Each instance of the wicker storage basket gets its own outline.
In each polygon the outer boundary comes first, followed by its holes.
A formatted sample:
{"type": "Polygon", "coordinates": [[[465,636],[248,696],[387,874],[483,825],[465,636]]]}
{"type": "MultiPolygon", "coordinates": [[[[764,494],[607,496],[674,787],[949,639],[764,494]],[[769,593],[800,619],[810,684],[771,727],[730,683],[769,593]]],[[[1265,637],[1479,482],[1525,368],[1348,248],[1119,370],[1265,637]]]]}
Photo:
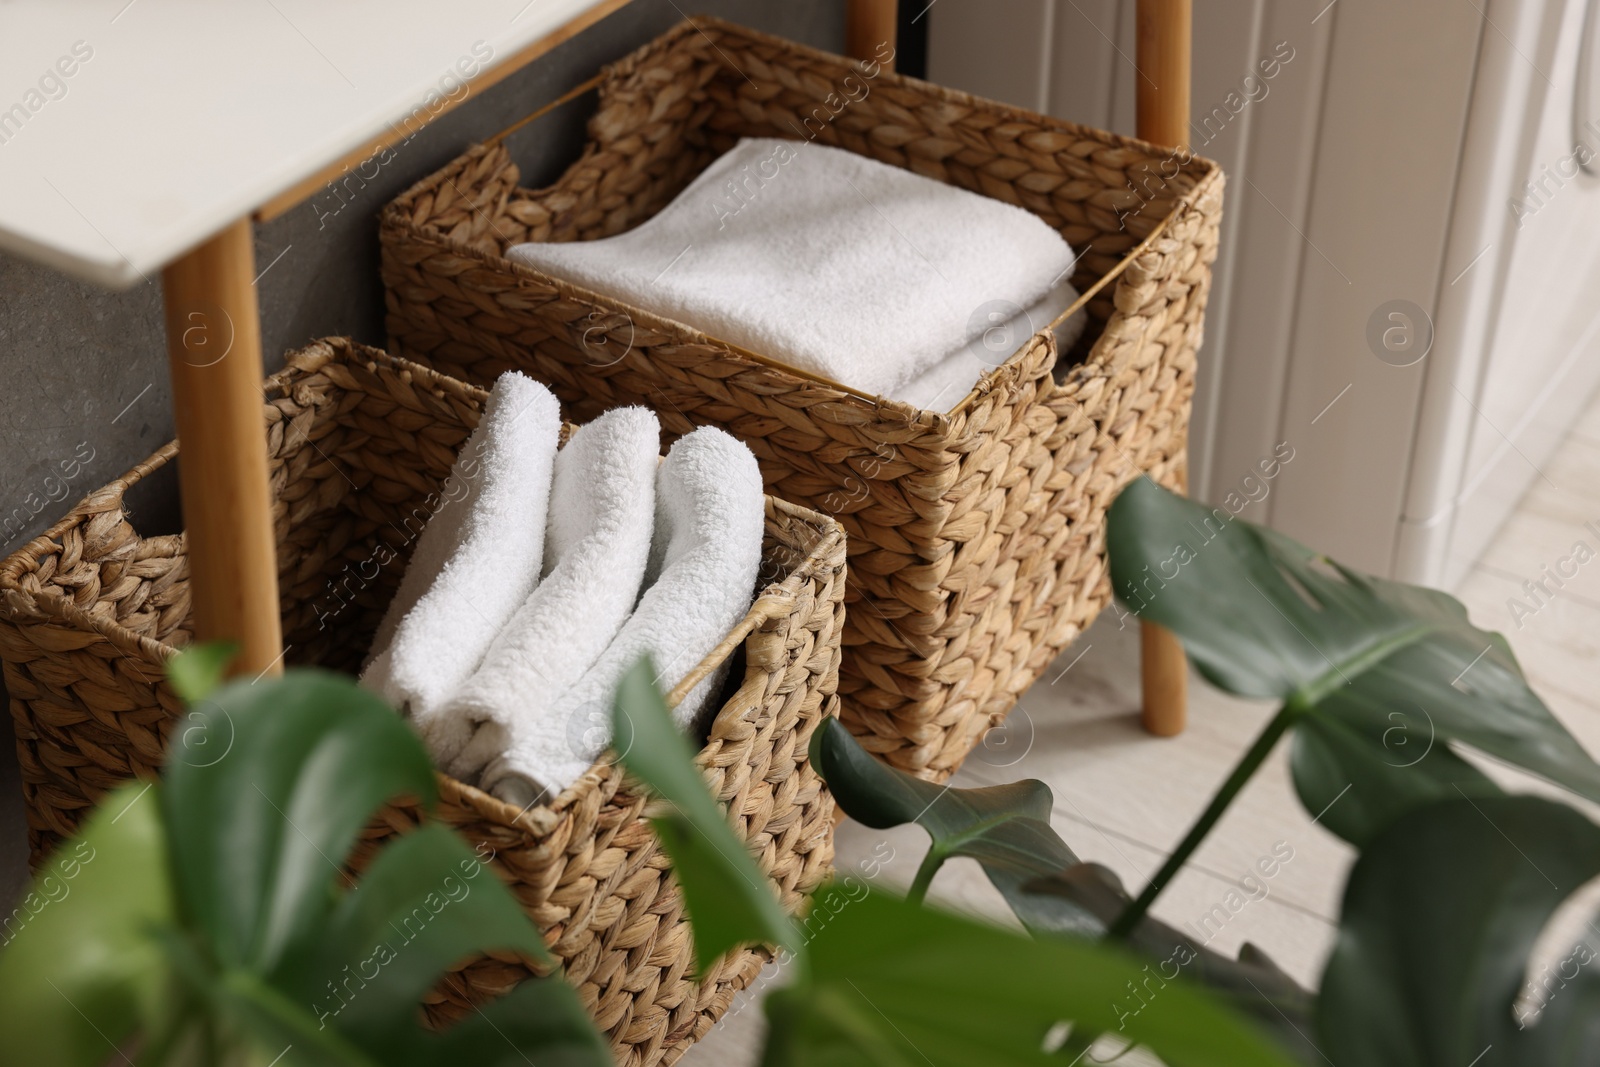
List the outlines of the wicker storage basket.
{"type": "Polygon", "coordinates": [[[1121,485],[1141,473],[1181,488],[1196,355],[1216,248],[1223,176],[1213,163],[920,82],[711,19],[686,22],[604,71],[585,153],[552,187],[526,190],[502,138],[476,147],[400,196],[381,215],[382,264],[392,349],[470,381],[486,381],[515,366],[548,383],[580,419],[621,403],[648,403],[675,434],[707,422],[728,428],[755,450],[771,492],[839,516],[849,537],[851,577],[841,684],[844,722],[872,749],[900,767],[936,780],[948,775],[1062,648],[1093,620],[1109,598],[1103,515],[1121,485]],[[586,240],[617,234],[651,217],[716,157],[743,136],[798,137],[849,150],[1024,207],[1041,216],[1081,253],[1073,278],[1091,318],[1083,339],[1065,354],[1046,329],[948,411],[932,412],[861,395],[504,259],[503,250],[517,242],[586,240]]]}
{"type": "MultiPolygon", "coordinates": [[[[32,849],[37,860],[109,788],[135,775],[153,775],[182,706],[163,679],[163,661],[189,639],[187,569],[182,535],[142,538],[124,515],[123,492],[177,456],[171,443],[120,479],[84,499],[66,518],[0,565],[0,648],[16,731],[32,849]]],[[[287,660],[355,669],[397,584],[405,555],[479,413],[483,391],[345,340],[313,343],[266,383],[267,417],[287,660]]],[[[494,851],[495,865],[538,924],[625,1065],[669,1062],[708,1030],[769,957],[759,950],[732,951],[697,982],[681,897],[642,811],[644,799],[625,784],[619,768],[602,761],[550,805],[521,811],[443,775],[438,818],[494,851]]],[[[831,867],[833,803],[805,759],[810,732],[823,716],[836,713],[845,559],[843,534],[834,520],[768,497],[763,591],[747,617],[702,667],[742,653],[743,679],[717,715],[697,762],[791,909],[831,867]]],[[[435,1021],[456,1017],[530,973],[519,957],[479,959],[449,978],[427,1005],[435,1021]]],[[[388,808],[357,849],[357,867],[387,837],[420,818],[414,806],[388,808]]]]}

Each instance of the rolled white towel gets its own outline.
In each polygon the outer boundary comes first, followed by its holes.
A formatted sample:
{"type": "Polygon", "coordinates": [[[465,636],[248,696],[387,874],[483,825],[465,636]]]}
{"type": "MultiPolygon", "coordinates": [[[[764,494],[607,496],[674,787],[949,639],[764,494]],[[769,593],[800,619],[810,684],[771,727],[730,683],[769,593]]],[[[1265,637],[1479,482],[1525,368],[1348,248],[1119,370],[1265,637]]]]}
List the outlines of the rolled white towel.
{"type": "MultiPolygon", "coordinates": [[[[749,610],[759,569],[764,526],[763,481],[757,464],[748,447],[718,428],[703,427],[678,440],[662,463],[657,478],[654,539],[645,591],[636,609],[601,656],[577,684],[544,707],[532,729],[517,735],[510,748],[485,769],[482,786],[507,802],[522,808],[544,797],[554,797],[577,780],[609,744],[612,702],[622,675],[647,653],[653,658],[662,690],[670,690],[709,654],[749,610]]],[[[720,670],[698,683],[672,713],[685,732],[697,731],[708,700],[719,691],[725,671],[720,670]]]]}
{"type": "Polygon", "coordinates": [[[543,576],[487,650],[482,663],[422,733],[437,763],[457,778],[472,781],[491,759],[542,729],[543,709],[579,680],[611,642],[636,604],[649,558],[659,446],[659,423],[654,413],[640,406],[611,410],[578,430],[555,458],[543,576]]]}
{"type": "Polygon", "coordinates": [[[459,453],[433,514],[426,518],[402,581],[380,624],[372,648],[376,651],[360,682],[421,723],[428,721],[479,665],[495,637],[536,584],[542,564],[552,468],[560,435],[560,406],[547,388],[518,372],[506,372],[494,385],[479,423],[459,453]]]}
{"type": "MultiPolygon", "coordinates": [[[[1078,293],[1071,283],[1064,281],[1053,288],[1032,306],[1017,312],[1008,319],[1002,317],[1008,305],[997,305],[991,325],[980,337],[959,348],[926,372],[895,387],[885,395],[921,409],[947,411],[968,394],[984,373],[1004,363],[1029,341],[1031,336],[1051,323],[1077,300],[1078,293]]],[[[1063,352],[1075,342],[1085,326],[1088,314],[1080,308],[1057,329],[1057,346],[1063,352]]]]}
{"type": "Polygon", "coordinates": [[[1058,233],[1030,211],[840,149],[779,139],[745,139],[717,160],[664,209],[630,232],[594,241],[520,244],[507,249],[507,258],[765,355],[879,396],[930,368],[989,328],[980,311],[995,300],[1029,308],[1071,267],[1074,253],[1058,233]]]}

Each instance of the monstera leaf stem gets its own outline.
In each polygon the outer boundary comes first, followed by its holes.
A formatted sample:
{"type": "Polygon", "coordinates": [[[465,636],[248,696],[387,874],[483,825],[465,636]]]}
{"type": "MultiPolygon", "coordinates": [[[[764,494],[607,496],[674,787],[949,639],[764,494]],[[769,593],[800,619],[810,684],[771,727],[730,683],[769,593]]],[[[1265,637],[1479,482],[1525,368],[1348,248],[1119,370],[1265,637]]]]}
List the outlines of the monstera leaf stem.
{"type": "Polygon", "coordinates": [[[958,832],[950,833],[934,838],[922,860],[906,895],[908,900],[915,905],[923,903],[934,877],[949,858],[967,854],[970,848],[982,845],[987,835],[1004,832],[1015,817],[1011,812],[999,817],[978,821],[958,832]]]}
{"type": "Polygon", "coordinates": [[[1257,771],[1280,739],[1299,716],[1299,696],[1292,698],[1276,713],[1232,771],[1180,843],[1134,901],[1127,906],[1108,930],[1107,938],[1121,940],[1132,933],[1170,881],[1180,871],[1244,786],[1257,771]]]}
{"type": "Polygon", "coordinates": [[[905,898],[914,905],[923,903],[934,876],[942,865],[945,857],[937,848],[930,848],[923,858],[905,898]]]}

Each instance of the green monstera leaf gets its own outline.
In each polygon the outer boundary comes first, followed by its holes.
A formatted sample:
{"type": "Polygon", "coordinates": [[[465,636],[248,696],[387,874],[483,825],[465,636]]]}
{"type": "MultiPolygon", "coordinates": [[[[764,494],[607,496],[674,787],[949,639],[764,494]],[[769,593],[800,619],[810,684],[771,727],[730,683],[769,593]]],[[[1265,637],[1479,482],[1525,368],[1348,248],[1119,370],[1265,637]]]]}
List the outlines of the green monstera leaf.
{"type": "Polygon", "coordinates": [[[117,1051],[159,1007],[169,992],[157,931],[173,922],[173,906],[159,811],[151,783],[133,783],[110,794],[76,837],[62,844],[41,866],[22,899],[4,920],[0,954],[0,1034],[7,1062],[92,1067],[115,1061],[117,1051]]]}
{"type": "Polygon", "coordinates": [[[320,1025],[331,1025],[365,1050],[380,1052],[384,1062],[399,1062],[417,1036],[408,1026],[396,1031],[393,1004],[417,1004],[451,966],[493,945],[548,964],[552,961],[538,933],[493,873],[464,841],[443,826],[429,825],[404,835],[382,850],[353,889],[340,899],[320,929],[316,942],[271,975],[273,983],[315,1009],[320,1025]]]}
{"type": "Polygon", "coordinates": [[[913,902],[922,900],[935,873],[952,856],[976,858],[1019,919],[1030,929],[1097,935],[1104,928],[1066,896],[1025,892],[1024,885],[1078,864],[1078,859],[1049,824],[1054,795],[1043,782],[1029,779],[995,787],[957,788],[927,782],[875,760],[838,721],[829,719],[813,734],[810,757],[845,813],[864,825],[880,830],[915,822],[929,834],[930,846],[908,895],[913,902]]]}
{"type": "Polygon", "coordinates": [[[483,857],[443,826],[425,825],[380,849],[352,890],[344,866],[357,835],[385,801],[405,794],[432,800],[436,788],[425,750],[398,715],[346,678],[311,670],[213,688],[224,655],[201,654],[179,660],[177,687],[205,697],[171,735],[163,783],[134,785],[116,793],[59,854],[72,871],[46,866],[37,885],[46,896],[60,877],[71,893],[38,913],[0,954],[0,1026],[6,1050],[31,1063],[100,1065],[137,1052],[141,1063],[299,1064],[404,1067],[441,1063],[607,1065],[612,1059],[572,988],[558,978],[531,980],[442,1033],[422,1026],[421,1001],[459,963],[492,951],[550,963],[539,934],[483,857]]]}
{"type": "Polygon", "coordinates": [[[1378,1067],[1565,1067],[1600,1062],[1600,987],[1593,950],[1582,945],[1557,966],[1560,982],[1545,985],[1543,1010],[1534,1021],[1517,1015],[1516,1004],[1529,970],[1528,956],[1555,909],[1581,886],[1600,874],[1600,828],[1569,807],[1533,796],[1458,797],[1420,807],[1393,823],[1365,848],[1347,883],[1337,944],[1325,970],[1318,1010],[1319,1045],[1332,1062],[1378,1067]]]}
{"type": "MultiPolygon", "coordinates": [[[[254,1043],[289,1047],[317,1063],[436,1064],[443,1048],[479,1048],[496,1025],[533,1003],[544,1013],[519,1025],[525,1040],[551,1043],[574,1063],[605,1064],[610,1057],[575,998],[554,979],[525,982],[509,1006],[496,1005],[442,1035],[422,1028],[417,1006],[453,965],[488,951],[514,951],[534,961],[551,962],[541,937],[485,860],[444,826],[427,826],[402,836],[380,851],[352,889],[345,890],[343,864],[361,830],[384,802],[407,794],[431,804],[437,793],[431,765],[419,740],[391,708],[344,676],[298,669],[275,681],[234,682],[213,691],[192,711],[169,752],[162,801],[172,843],[173,877],[189,936],[169,942],[176,971],[189,977],[193,993],[254,1043]]],[[[495,1048],[516,1050],[501,1036],[495,1048]]]]}
{"type": "MultiPolygon", "coordinates": [[[[932,843],[921,873],[930,872],[950,856],[976,858],[1020,921],[1035,935],[1099,939],[1132,901],[1115,874],[1102,866],[1080,862],[1049,825],[1052,793],[1042,782],[1027,780],[1000,787],[961,789],[934,785],[885,765],[872,757],[839,723],[830,721],[813,737],[812,757],[844,811],[866,826],[883,829],[914,822],[928,830],[932,843]]],[[[1231,959],[1146,916],[1127,938],[1128,945],[1147,960],[1147,977],[1179,974],[1208,988],[1257,1021],[1303,1060],[1315,1055],[1304,1034],[1310,1032],[1313,997],[1257,951],[1247,946],[1247,958],[1231,959]]]]}
{"type": "Polygon", "coordinates": [[[1465,794],[1492,796],[1500,790],[1451,750],[1451,744],[1472,748],[1600,801],[1600,768],[1529,688],[1504,638],[1472,627],[1462,604],[1444,593],[1361,574],[1328,560],[1279,533],[1236,519],[1139,478],[1124,489],[1110,511],[1108,537],[1114,591],[1142,617],[1175,631],[1201,674],[1229,693],[1284,700],[1287,726],[1296,728],[1292,768],[1302,802],[1331,830],[1358,846],[1418,803],[1465,794]]]}
{"type": "Polygon", "coordinates": [[[763,1063],[772,1067],[849,1067],[891,1064],[907,1067],[993,1067],[1000,1064],[1067,1064],[1071,1058],[1060,1055],[1066,1025],[1149,1047],[1171,1067],[1287,1067],[1294,1062],[1252,1023],[1176,973],[1162,977],[1145,961],[1118,948],[1071,938],[1032,939],[869,890],[841,908],[809,943],[809,964],[794,983],[772,994],[766,1003],[771,1027],[763,1063]]]}
{"type": "Polygon", "coordinates": [[[1400,814],[1426,803],[1455,795],[1494,796],[1503,792],[1489,777],[1435,739],[1426,717],[1413,710],[1412,715],[1393,711],[1389,729],[1363,731],[1329,716],[1313,714],[1296,718],[1290,752],[1290,769],[1300,798],[1322,824],[1346,840],[1360,846],[1400,814]],[[1381,746],[1384,756],[1373,758],[1381,746]]]}
{"type": "MultiPolygon", "coordinates": [[[[698,949],[703,959],[742,942],[772,942],[790,949],[794,981],[768,998],[769,1033],[763,1063],[791,1067],[850,1065],[977,1065],[1062,1063],[1056,1033],[1066,1021],[1095,1032],[1122,1031],[1130,1042],[1147,1043],[1175,1067],[1289,1067],[1292,1061],[1252,1023],[1183,980],[1151,979],[1147,965],[1122,949],[1065,938],[1030,939],[841,882],[815,894],[804,940],[786,917],[694,765],[689,747],[672,724],[647,661],[631,670],[619,691],[614,712],[615,746],[623,763],[670,807],[672,835],[662,837],[684,889],[698,941],[709,912],[715,941],[698,949]],[[1125,991],[1131,982],[1157,991],[1153,1005],[1137,1012],[1125,991]],[[686,851],[683,841],[704,842],[686,851]]],[[[912,779],[879,776],[865,764],[846,774],[839,769],[863,752],[829,723],[821,729],[835,740],[814,743],[813,753],[825,752],[848,803],[881,826],[927,817],[921,809],[953,792],[912,779]]],[[[950,805],[939,833],[955,847],[954,827],[965,826],[971,839],[986,836],[979,824],[1011,821],[1010,806],[1019,799],[1031,821],[1048,814],[1048,794],[1031,787],[950,805]]],[[[1033,852],[1008,831],[989,859],[1031,866],[1033,852]]]]}
{"type": "Polygon", "coordinates": [[[175,734],[165,767],[164,814],[171,836],[175,888],[185,917],[204,929],[222,964],[270,972],[296,943],[314,939],[326,918],[343,861],[366,822],[386,800],[408,794],[432,803],[437,791],[427,753],[405,723],[380,699],[340,675],[302,669],[268,682],[237,681],[214,691],[192,710],[175,734]]]}
{"type": "Polygon", "coordinates": [[[238,642],[219,642],[198,643],[179,652],[167,661],[166,668],[169,683],[186,704],[196,705],[224,683],[228,666],[239,652],[238,642]]]}
{"type": "Polygon", "coordinates": [[[624,674],[613,704],[613,746],[625,768],[649,787],[661,801],[650,822],[672,862],[693,928],[697,966],[701,972],[728,950],[748,943],[796,948],[799,934],[777,899],[774,890],[728,822],[727,814],[707,790],[688,743],[673,722],[655,680],[657,673],[647,657],[624,674]]]}
{"type": "MultiPolygon", "coordinates": [[[[1126,945],[1149,963],[1158,976],[1182,974],[1186,979],[1204,986],[1215,996],[1256,1022],[1299,1060],[1310,1065],[1321,1059],[1313,1043],[1315,998],[1256,947],[1246,942],[1237,958],[1230,958],[1147,914],[1125,938],[1126,945]]],[[[1098,864],[1083,863],[1046,878],[1034,880],[1024,887],[1029,894],[1043,894],[1063,898],[1093,917],[1101,934],[1129,907],[1130,899],[1117,874],[1098,864]]]]}

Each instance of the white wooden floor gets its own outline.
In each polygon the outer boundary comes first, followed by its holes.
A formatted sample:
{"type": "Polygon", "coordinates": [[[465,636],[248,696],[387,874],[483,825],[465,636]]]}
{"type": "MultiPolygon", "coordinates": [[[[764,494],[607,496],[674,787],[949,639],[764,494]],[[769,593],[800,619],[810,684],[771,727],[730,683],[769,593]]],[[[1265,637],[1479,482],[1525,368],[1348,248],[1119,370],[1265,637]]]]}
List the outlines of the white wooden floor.
{"type": "MultiPolygon", "coordinates": [[[[1227,698],[1190,673],[1190,728],[1176,739],[1151,738],[1138,727],[1137,632],[1131,624],[1121,630],[1109,613],[1064,654],[1029,692],[1004,729],[971,756],[953,784],[996,784],[1030,776],[1047,782],[1056,796],[1055,826],[1081,858],[1107,864],[1135,891],[1153,873],[1274,710],[1271,705],[1227,698]]],[[[1544,470],[1512,519],[1458,591],[1478,626],[1506,633],[1533,684],[1559,718],[1593,753],[1600,753],[1600,691],[1591,668],[1600,649],[1600,406],[1597,402],[1544,470]],[[1546,580],[1545,569],[1578,573],[1537,605],[1522,583],[1546,580]],[[1579,566],[1574,555],[1594,558],[1579,566]],[[1516,600],[1531,610],[1513,611],[1516,600]]],[[[1314,824],[1293,793],[1287,770],[1287,745],[1282,743],[1158,904],[1154,913],[1175,926],[1195,922],[1240,886],[1260,858],[1292,848],[1292,857],[1215,936],[1210,947],[1233,954],[1245,940],[1256,943],[1300,981],[1315,986],[1334,937],[1340,895],[1352,850],[1314,824]]],[[[839,870],[890,855],[879,882],[902,888],[910,882],[927,840],[917,827],[882,833],[847,820],[837,832],[839,870]]],[[[763,1025],[758,993],[743,995],[723,1022],[681,1061],[688,1067],[742,1067],[758,1063],[763,1025]]],[[[973,861],[955,860],[940,871],[930,896],[943,905],[1003,920],[1010,914],[973,861]]],[[[1598,884],[1559,914],[1541,943],[1540,959],[1561,957],[1600,899],[1598,884]]],[[[1547,793],[1551,788],[1480,760],[1503,783],[1547,793]]]]}

